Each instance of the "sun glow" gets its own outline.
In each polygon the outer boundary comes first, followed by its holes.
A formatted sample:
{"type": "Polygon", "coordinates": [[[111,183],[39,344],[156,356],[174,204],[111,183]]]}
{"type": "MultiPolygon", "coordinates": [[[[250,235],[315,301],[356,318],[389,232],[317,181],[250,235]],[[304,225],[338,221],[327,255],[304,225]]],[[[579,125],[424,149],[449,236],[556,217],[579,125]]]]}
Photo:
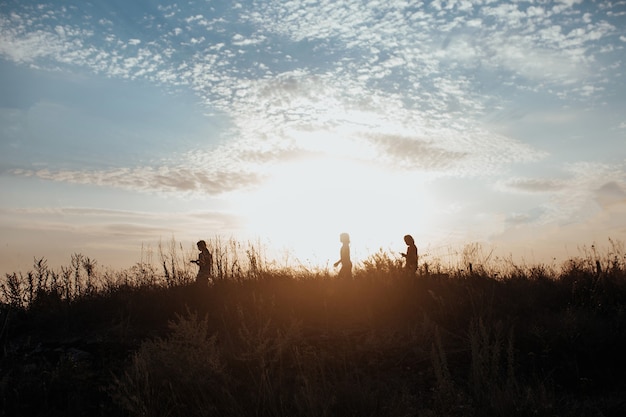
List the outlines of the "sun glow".
{"type": "Polygon", "coordinates": [[[402,238],[407,233],[424,233],[434,214],[428,198],[424,194],[424,185],[404,172],[384,170],[374,163],[346,157],[341,151],[338,155],[324,154],[278,165],[273,168],[265,185],[247,198],[241,214],[247,219],[247,229],[252,235],[269,239],[269,245],[285,250],[294,262],[306,265],[325,266],[335,261],[339,252],[339,234],[345,232],[350,233],[352,254],[357,261],[380,248],[402,250],[404,245],[402,238]]]}

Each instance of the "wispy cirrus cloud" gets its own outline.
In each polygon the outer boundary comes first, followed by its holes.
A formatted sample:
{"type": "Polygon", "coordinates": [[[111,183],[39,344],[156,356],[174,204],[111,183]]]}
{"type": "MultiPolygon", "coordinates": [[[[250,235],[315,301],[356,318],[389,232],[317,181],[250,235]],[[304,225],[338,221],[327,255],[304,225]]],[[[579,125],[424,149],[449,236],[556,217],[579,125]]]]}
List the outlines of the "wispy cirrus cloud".
{"type": "Polygon", "coordinates": [[[545,195],[541,216],[534,218],[542,223],[550,222],[567,223],[577,220],[592,218],[599,211],[605,210],[613,204],[620,204],[625,201],[626,179],[626,171],[622,165],[612,165],[601,163],[578,162],[564,166],[560,179],[546,178],[511,178],[500,181],[496,184],[496,188],[502,192],[533,194],[537,196],[545,195]]]}
{"type": "Polygon", "coordinates": [[[513,178],[515,179],[510,179],[501,184],[502,188],[512,191],[531,193],[538,193],[553,192],[562,190],[565,188],[566,184],[562,181],[551,179],[523,178],[513,178]]]}
{"type": "Polygon", "coordinates": [[[83,170],[74,171],[68,170],[30,170],[18,169],[11,172],[15,175],[36,177],[41,179],[79,184],[91,184],[103,186],[109,186],[138,191],[153,192],[219,195],[230,191],[248,188],[259,183],[261,179],[257,174],[240,171],[217,171],[209,169],[196,170],[179,166],[165,165],[158,167],[119,168],[108,170],[97,170],[93,171],[83,170]]]}
{"type": "Polygon", "coordinates": [[[188,228],[192,230],[233,230],[240,226],[241,219],[236,215],[225,211],[209,210],[200,210],[182,211],[177,213],[154,211],[143,211],[104,209],[91,207],[63,207],[0,208],[3,219],[0,224],[4,228],[14,229],[29,233],[35,231],[42,233],[51,232],[72,233],[84,239],[88,237],[96,237],[103,240],[115,237],[135,238],[141,237],[147,240],[152,239],[156,236],[165,236],[176,233],[179,227],[188,228]]]}

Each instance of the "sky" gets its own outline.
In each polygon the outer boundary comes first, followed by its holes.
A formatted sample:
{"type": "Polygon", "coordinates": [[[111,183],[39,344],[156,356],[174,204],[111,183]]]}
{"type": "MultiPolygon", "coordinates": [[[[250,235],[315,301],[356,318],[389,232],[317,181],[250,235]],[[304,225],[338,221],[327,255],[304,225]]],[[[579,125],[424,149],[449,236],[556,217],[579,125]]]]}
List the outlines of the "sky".
{"type": "Polygon", "coordinates": [[[404,250],[403,235],[413,234],[423,260],[451,256],[474,244],[495,255],[531,264],[566,260],[590,246],[610,248],[626,239],[626,1],[539,0],[525,1],[463,0],[437,1],[387,0],[383,1],[329,0],[167,1],[154,0],[60,1],[3,0],[0,9],[0,273],[31,270],[34,259],[45,258],[50,266],[68,265],[72,254],[80,253],[107,267],[126,268],[140,261],[145,249],[173,240],[193,253],[196,240],[220,237],[266,246],[267,257],[284,257],[302,265],[328,265],[339,258],[339,233],[350,233],[353,258],[358,263],[380,248],[395,254],[404,250]]]}

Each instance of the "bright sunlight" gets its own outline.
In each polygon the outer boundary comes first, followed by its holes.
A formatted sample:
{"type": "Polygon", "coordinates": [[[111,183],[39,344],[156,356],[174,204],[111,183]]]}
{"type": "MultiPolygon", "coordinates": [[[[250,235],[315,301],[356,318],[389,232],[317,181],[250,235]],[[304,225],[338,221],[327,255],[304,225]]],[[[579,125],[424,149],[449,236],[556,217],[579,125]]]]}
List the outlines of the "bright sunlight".
{"type": "Polygon", "coordinates": [[[338,235],[343,232],[350,233],[352,253],[357,260],[382,247],[400,251],[403,247],[402,235],[409,233],[414,235],[419,242],[421,236],[430,235],[429,225],[433,223],[436,214],[424,189],[424,180],[400,170],[393,171],[371,162],[365,162],[351,155],[362,154],[368,150],[345,147],[336,148],[337,141],[326,136],[306,134],[298,144],[306,143],[311,155],[272,167],[268,174],[267,183],[241,203],[242,216],[248,220],[247,228],[256,236],[272,236],[271,245],[287,252],[292,262],[323,266],[336,260],[339,248],[338,235]],[[420,204],[414,204],[418,195],[420,204]]]}

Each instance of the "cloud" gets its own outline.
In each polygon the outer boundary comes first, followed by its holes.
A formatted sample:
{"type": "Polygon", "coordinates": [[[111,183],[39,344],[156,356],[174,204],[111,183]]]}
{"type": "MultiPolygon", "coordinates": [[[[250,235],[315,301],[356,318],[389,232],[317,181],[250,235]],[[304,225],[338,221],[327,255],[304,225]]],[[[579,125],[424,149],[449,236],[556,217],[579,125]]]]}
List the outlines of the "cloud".
{"type": "Polygon", "coordinates": [[[600,212],[609,210],[618,206],[622,206],[626,199],[626,171],[623,166],[597,163],[578,162],[564,166],[561,178],[511,178],[496,182],[496,189],[505,192],[534,194],[534,195],[547,197],[542,204],[542,215],[536,218],[538,223],[545,224],[549,223],[564,224],[576,221],[585,221],[600,212]]]}
{"type": "Polygon", "coordinates": [[[619,205],[626,206],[626,187],[617,183],[616,181],[612,181],[604,184],[598,188],[595,192],[595,198],[598,203],[602,208],[607,209],[619,205]]]}
{"type": "Polygon", "coordinates": [[[212,210],[203,210],[172,212],[118,210],[104,209],[88,207],[41,207],[35,208],[0,209],[3,219],[0,224],[3,229],[11,230],[11,235],[21,241],[21,234],[29,234],[36,231],[40,234],[55,233],[70,233],[80,239],[87,239],[103,241],[111,238],[140,239],[153,241],[161,236],[179,234],[186,235],[188,231],[211,230],[215,233],[226,232],[231,232],[240,226],[242,220],[236,215],[231,213],[212,210]]]}
{"type": "Polygon", "coordinates": [[[83,216],[87,217],[98,216],[104,216],[113,218],[124,217],[131,217],[144,218],[149,214],[144,212],[135,212],[127,210],[116,210],[85,207],[40,207],[36,208],[27,208],[5,209],[0,209],[5,215],[13,215],[13,214],[38,216],[39,215],[62,216],[83,216]]]}
{"type": "Polygon", "coordinates": [[[393,166],[399,163],[419,169],[429,168],[441,170],[447,168],[456,173],[471,174],[491,172],[508,163],[542,159],[545,154],[510,138],[492,133],[475,125],[464,113],[470,108],[480,106],[461,94],[462,79],[449,84],[441,80],[440,94],[424,107],[444,107],[443,112],[404,109],[399,97],[368,89],[366,84],[342,74],[313,75],[305,71],[295,71],[267,80],[248,81],[241,88],[243,92],[234,103],[231,114],[241,139],[232,143],[240,152],[255,155],[255,149],[272,149],[264,155],[279,153],[283,155],[311,152],[328,152],[366,160],[387,161],[393,166]],[[460,115],[453,119],[444,112],[450,106],[444,102],[449,98],[455,100],[460,115]],[[421,159],[416,159],[420,151],[436,158],[428,161],[422,154],[421,159]],[[403,152],[412,146],[411,153],[403,152]]]}
{"type": "Polygon", "coordinates": [[[566,184],[561,181],[550,179],[515,178],[514,179],[510,179],[505,182],[500,184],[500,188],[502,189],[527,193],[542,193],[559,191],[565,188],[566,184]]]}
{"type": "Polygon", "coordinates": [[[231,191],[247,188],[259,183],[259,178],[257,174],[240,171],[229,172],[225,171],[195,169],[175,166],[160,166],[158,167],[144,167],[89,171],[85,170],[78,171],[60,170],[55,171],[47,169],[39,170],[29,170],[19,169],[11,171],[15,175],[30,177],[35,177],[46,180],[83,184],[92,184],[146,192],[181,193],[189,195],[200,194],[217,195],[231,191]]]}
{"type": "Polygon", "coordinates": [[[137,238],[144,238],[173,233],[174,229],[160,225],[147,225],[132,223],[107,223],[103,224],[95,223],[78,225],[67,222],[42,219],[30,222],[18,222],[12,226],[19,232],[37,231],[44,234],[55,233],[68,233],[76,236],[80,236],[82,240],[86,238],[97,239],[104,239],[113,237],[130,239],[137,238]]]}
{"type": "Polygon", "coordinates": [[[506,217],[505,222],[507,227],[517,227],[525,225],[531,225],[535,224],[540,221],[545,211],[545,209],[541,207],[537,207],[532,209],[527,212],[522,213],[516,212],[510,214],[506,217]]]}
{"type": "MultiPolygon", "coordinates": [[[[606,22],[589,21],[589,16],[565,20],[554,11],[548,12],[539,7],[521,8],[514,4],[487,5],[481,6],[465,2],[447,3],[447,14],[441,16],[435,13],[435,5],[422,6],[393,2],[372,6],[354,1],[337,4],[325,2],[314,4],[307,1],[268,1],[253,8],[239,7],[236,13],[208,18],[194,9],[187,11],[178,7],[158,8],[163,16],[150,16],[145,33],[155,33],[148,39],[133,37],[122,39],[108,29],[100,35],[92,26],[63,24],[46,27],[44,17],[25,7],[0,20],[5,48],[0,53],[18,62],[34,62],[43,57],[50,57],[60,63],[81,65],[116,77],[129,78],[140,77],[170,85],[189,83],[212,97],[220,97],[224,88],[232,92],[238,88],[232,80],[243,81],[245,73],[262,77],[263,69],[273,75],[295,68],[323,68],[358,76],[357,71],[364,70],[384,80],[401,75],[423,82],[433,74],[439,74],[449,81],[456,79],[446,75],[449,69],[442,65],[443,57],[453,65],[460,61],[490,62],[493,68],[504,68],[534,78],[548,77],[566,83],[586,76],[585,68],[592,64],[593,56],[586,45],[615,33],[615,28],[606,22]],[[438,41],[443,37],[462,40],[469,47],[452,49],[442,56],[438,41]],[[202,73],[177,72],[181,59],[187,69],[202,64],[202,73]],[[152,24],[158,19],[167,19],[167,28],[176,27],[175,34],[152,24]],[[200,42],[191,42],[210,35],[214,39],[202,49],[195,49],[200,42]],[[311,48],[301,49],[297,44],[307,41],[311,48]],[[565,21],[572,29],[565,33],[565,21]],[[181,35],[189,40],[180,42],[181,35]],[[530,25],[536,32],[527,31],[530,25]]],[[[62,22],[68,18],[57,12],[56,21],[62,22]]],[[[560,5],[566,8],[576,7],[575,3],[560,5]]],[[[55,11],[50,8],[45,15],[54,15],[55,11]]]]}
{"type": "MultiPolygon", "coordinates": [[[[0,56],[15,62],[47,68],[80,68],[110,77],[147,80],[171,89],[189,86],[211,109],[228,117],[234,127],[223,134],[231,149],[181,156],[167,164],[92,171],[55,170],[14,172],[52,180],[104,185],[136,190],[217,194],[260,184],[264,165],[317,152],[326,152],[306,138],[329,134],[345,153],[362,159],[383,160],[409,168],[438,170],[453,175],[491,175],[510,163],[536,161],[547,156],[532,147],[487,130],[477,122],[488,109],[503,105],[504,97],[483,92],[480,78],[507,80],[512,88],[548,91],[588,99],[606,94],[598,75],[602,68],[595,49],[602,41],[616,34],[616,27],[594,15],[582,14],[578,1],[564,1],[550,9],[532,5],[459,2],[436,2],[429,4],[409,4],[400,0],[368,5],[359,1],[336,2],[296,0],[289,2],[275,0],[219,10],[207,17],[208,9],[171,5],[147,11],[130,33],[115,32],[108,15],[101,17],[96,9],[58,11],[43,5],[43,12],[24,6],[0,18],[0,56]]],[[[550,184],[527,183],[509,184],[511,188],[532,190],[550,184]]]]}
{"type": "Polygon", "coordinates": [[[370,142],[379,148],[381,154],[387,157],[394,162],[397,162],[408,168],[429,171],[440,171],[448,169],[452,166],[461,162],[467,155],[467,153],[451,151],[438,147],[433,141],[390,135],[378,135],[370,138],[370,142]]]}

